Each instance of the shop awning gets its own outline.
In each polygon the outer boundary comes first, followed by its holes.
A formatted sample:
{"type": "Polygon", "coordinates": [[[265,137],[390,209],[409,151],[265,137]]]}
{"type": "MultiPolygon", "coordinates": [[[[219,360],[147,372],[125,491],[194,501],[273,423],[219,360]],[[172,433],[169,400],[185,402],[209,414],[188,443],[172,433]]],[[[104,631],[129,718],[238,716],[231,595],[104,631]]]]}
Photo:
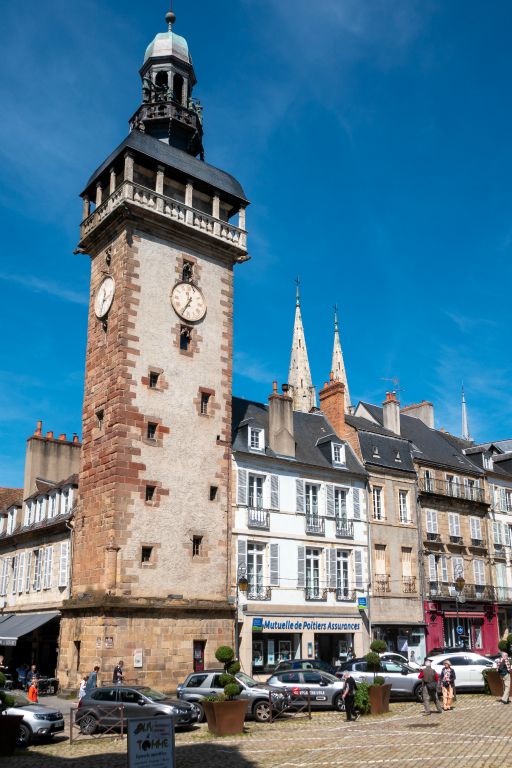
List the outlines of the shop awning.
{"type": "Polygon", "coordinates": [[[42,626],[61,614],[57,611],[44,613],[4,614],[0,619],[0,645],[7,646],[15,646],[19,638],[42,626]]]}

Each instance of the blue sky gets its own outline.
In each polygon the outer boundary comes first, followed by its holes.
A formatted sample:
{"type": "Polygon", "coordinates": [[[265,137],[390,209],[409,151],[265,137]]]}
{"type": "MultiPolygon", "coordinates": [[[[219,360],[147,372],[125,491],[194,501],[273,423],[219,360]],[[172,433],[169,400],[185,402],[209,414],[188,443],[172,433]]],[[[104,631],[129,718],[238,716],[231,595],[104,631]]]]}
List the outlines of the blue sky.
{"type": "MultiPolygon", "coordinates": [[[[512,438],[511,361],[510,357],[512,220],[511,4],[506,1],[430,0],[175,0],[176,31],[188,39],[199,83],[195,92],[204,104],[206,160],[237,175],[252,203],[247,213],[252,260],[236,269],[234,394],[264,401],[274,379],[286,380],[293,323],[295,276],[301,276],[303,314],[314,383],[320,385],[329,375],[332,344],[332,306],[339,304],[342,339],[352,398],[381,402],[393,376],[400,379],[402,403],[433,399],[437,425],[460,434],[460,384],[464,379],[472,434],[479,440],[512,438]]],[[[2,119],[0,123],[0,224],[4,242],[0,268],[2,343],[0,370],[0,485],[21,485],[25,443],[39,417],[54,432],[80,433],[89,267],[87,257],[74,256],[81,208],[78,195],[90,173],[127,134],[127,121],[141,100],[138,72],[146,46],[163,25],[167,2],[29,0],[4,4],[0,29],[2,119]]]]}

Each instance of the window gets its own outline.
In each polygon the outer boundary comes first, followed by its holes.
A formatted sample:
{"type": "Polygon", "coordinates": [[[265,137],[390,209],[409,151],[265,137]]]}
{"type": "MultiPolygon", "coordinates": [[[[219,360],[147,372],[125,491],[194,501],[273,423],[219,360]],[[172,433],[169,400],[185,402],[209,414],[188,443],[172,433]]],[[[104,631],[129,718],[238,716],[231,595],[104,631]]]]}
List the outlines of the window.
{"type": "Polygon", "coordinates": [[[18,559],[18,555],[15,555],[12,559],[12,594],[15,594],[17,589],[18,571],[18,566],[19,562],[18,559]]]}
{"type": "Polygon", "coordinates": [[[181,326],[180,331],[180,351],[188,351],[190,346],[191,341],[192,329],[187,326],[181,326]]]}
{"type": "Polygon", "coordinates": [[[481,520],[479,518],[471,517],[470,520],[470,528],[471,538],[473,542],[482,542],[481,520]]]}
{"type": "Polygon", "coordinates": [[[320,588],[320,560],[321,550],[316,548],[306,548],[306,570],[305,574],[306,580],[306,590],[309,598],[317,599],[321,597],[320,588]]]}
{"type": "MultiPolygon", "coordinates": [[[[16,517],[17,509],[13,508],[8,511],[7,526],[7,534],[11,533],[15,530],[16,526],[16,517]]],[[[42,510],[42,499],[41,501],[41,505],[40,509],[42,510]]]]}
{"type": "Polygon", "coordinates": [[[184,687],[191,688],[200,688],[207,679],[208,675],[206,674],[199,674],[197,675],[193,675],[188,681],[184,687]]]}
{"type": "Polygon", "coordinates": [[[249,475],[249,490],[248,503],[249,507],[257,509],[263,509],[263,476],[249,475]]]}
{"type": "Polygon", "coordinates": [[[436,535],[438,534],[438,524],[437,513],[435,510],[431,510],[427,509],[426,512],[426,528],[427,534],[436,535]]]}
{"type": "Polygon", "coordinates": [[[464,578],[464,562],[462,557],[452,557],[452,573],[454,582],[459,577],[464,578]]]}
{"type": "Polygon", "coordinates": [[[398,451],[396,451],[395,458],[395,462],[400,463],[401,463],[402,460],[401,459],[400,452],[398,451]]]}
{"type": "Polygon", "coordinates": [[[410,579],[412,576],[412,548],[408,547],[402,547],[401,551],[402,563],[402,575],[404,579],[410,579]]]}
{"type": "Polygon", "coordinates": [[[156,372],[151,371],[149,374],[149,388],[152,389],[156,389],[158,385],[159,377],[160,374],[156,372]]]}
{"type": "Polygon", "coordinates": [[[404,490],[399,490],[399,516],[400,522],[405,524],[409,523],[408,500],[408,492],[404,490]]]}
{"type": "Polygon", "coordinates": [[[141,551],[141,563],[143,564],[147,564],[152,562],[152,557],[153,547],[151,546],[142,546],[141,551]]]}
{"type": "Polygon", "coordinates": [[[349,596],[349,554],[347,551],[337,550],[336,567],[336,581],[337,599],[347,599],[349,596]]]}
{"type": "Polygon", "coordinates": [[[44,555],[43,560],[43,589],[50,589],[52,585],[53,554],[53,546],[48,546],[43,551],[44,555]]]}
{"type": "Polygon", "coordinates": [[[153,423],[149,422],[147,426],[147,438],[151,440],[156,440],[157,423],[153,423]]]}
{"type": "Polygon", "coordinates": [[[483,560],[475,559],[473,562],[474,577],[475,581],[475,585],[480,586],[485,586],[485,579],[484,562],[483,560]]]}
{"type": "Polygon", "coordinates": [[[209,497],[210,501],[214,501],[217,499],[218,487],[216,486],[210,486],[210,490],[209,497]]]}
{"type": "Polygon", "coordinates": [[[384,515],[382,499],[382,487],[374,486],[372,490],[373,508],[373,516],[375,520],[384,520],[384,515]]]}
{"type": "Polygon", "coordinates": [[[31,584],[31,572],[32,556],[32,552],[27,552],[26,559],[26,571],[25,588],[25,592],[28,593],[30,592],[31,584]]]}
{"type": "Polygon", "coordinates": [[[63,499],[63,511],[65,515],[69,510],[70,502],[70,494],[69,490],[65,490],[62,495],[63,499]]]}
{"type": "Polygon", "coordinates": [[[96,419],[96,427],[98,430],[102,430],[104,425],[104,410],[102,409],[95,412],[96,419]]]}
{"type": "Polygon", "coordinates": [[[386,561],[386,545],[375,545],[375,572],[376,576],[383,576],[387,574],[386,561]]]}
{"type": "Polygon", "coordinates": [[[148,502],[153,501],[156,488],[154,485],[146,485],[145,492],[145,501],[148,502]]]}
{"type": "Polygon", "coordinates": [[[346,490],[339,488],[335,488],[334,495],[334,499],[335,515],[336,519],[339,523],[346,524],[347,522],[347,494],[346,490]]]}
{"type": "Polygon", "coordinates": [[[263,431],[262,429],[250,427],[249,430],[249,447],[254,450],[263,450],[263,431]]]}
{"type": "Polygon", "coordinates": [[[262,596],[263,590],[264,568],[264,563],[265,545],[257,543],[249,542],[247,552],[247,562],[248,598],[254,599],[262,596]]]}
{"type": "Polygon", "coordinates": [[[434,485],[433,476],[431,470],[426,469],[424,475],[424,483],[425,491],[428,492],[432,493],[434,489],[434,485]]]}
{"type": "Polygon", "coordinates": [[[49,498],[49,509],[48,516],[50,519],[54,517],[56,512],[56,494],[52,494],[49,498]]]}
{"type": "MultiPolygon", "coordinates": [[[[116,703],[117,693],[117,686],[112,688],[102,689],[100,688],[96,689],[90,696],[96,701],[100,701],[107,702],[116,703]]],[[[76,643],[81,641],[75,641],[76,643]]]]}
{"type": "Polygon", "coordinates": [[[378,458],[380,458],[380,454],[379,451],[378,446],[374,446],[373,449],[373,457],[378,458]]]}
{"type": "Polygon", "coordinates": [[[345,464],[345,446],[338,444],[332,444],[332,460],[334,464],[345,464]]]}
{"type": "Polygon", "coordinates": [[[192,543],[192,556],[195,557],[202,555],[202,544],[203,536],[193,536],[192,543]]]}
{"type": "Polygon", "coordinates": [[[448,517],[449,519],[449,534],[451,539],[460,539],[461,537],[460,521],[460,517],[458,513],[450,513],[448,517]]]}
{"type": "Polygon", "coordinates": [[[44,518],[44,509],[45,501],[43,497],[40,497],[37,503],[36,522],[41,522],[44,518]]]}
{"type": "Polygon", "coordinates": [[[210,398],[210,394],[203,392],[202,391],[201,396],[200,411],[201,415],[208,415],[208,407],[210,398]]]}
{"type": "Polygon", "coordinates": [[[312,517],[318,517],[318,491],[319,489],[317,485],[305,483],[305,507],[306,515],[312,517]]]}
{"type": "Polygon", "coordinates": [[[2,562],[1,574],[0,579],[0,595],[4,597],[7,593],[7,589],[9,570],[9,564],[10,558],[4,558],[2,562]]]}
{"type": "Polygon", "coordinates": [[[60,545],[59,577],[58,586],[61,587],[65,587],[68,585],[69,577],[69,541],[63,541],[60,545]]]}
{"type": "Polygon", "coordinates": [[[193,263],[188,261],[184,261],[182,271],[182,280],[185,282],[189,282],[193,280],[194,274],[194,267],[193,263]]]}
{"type": "Polygon", "coordinates": [[[492,470],[493,468],[493,460],[491,455],[485,455],[484,453],[483,460],[483,464],[484,468],[488,470],[492,470]]]}

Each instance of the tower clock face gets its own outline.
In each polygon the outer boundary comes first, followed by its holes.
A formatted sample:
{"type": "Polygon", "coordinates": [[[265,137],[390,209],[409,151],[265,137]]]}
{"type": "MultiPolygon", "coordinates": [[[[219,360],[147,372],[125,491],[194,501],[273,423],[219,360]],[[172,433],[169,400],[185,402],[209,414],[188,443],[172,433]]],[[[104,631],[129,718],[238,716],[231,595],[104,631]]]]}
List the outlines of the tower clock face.
{"type": "Polygon", "coordinates": [[[106,277],[101,284],[97,292],[94,303],[94,308],[97,318],[101,319],[107,314],[113,302],[115,290],[115,280],[111,277],[106,277]]]}
{"type": "Polygon", "coordinates": [[[180,282],[175,285],[171,294],[171,302],[174,309],[181,318],[189,322],[197,322],[203,319],[206,313],[206,302],[201,290],[191,283],[185,282],[180,282]]]}

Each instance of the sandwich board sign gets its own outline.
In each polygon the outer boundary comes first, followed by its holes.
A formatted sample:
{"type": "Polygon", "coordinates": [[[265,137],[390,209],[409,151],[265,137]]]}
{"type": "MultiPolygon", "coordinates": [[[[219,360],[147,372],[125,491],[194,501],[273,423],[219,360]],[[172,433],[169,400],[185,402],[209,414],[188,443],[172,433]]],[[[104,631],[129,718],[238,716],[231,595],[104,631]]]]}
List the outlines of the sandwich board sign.
{"type": "Polygon", "coordinates": [[[175,768],[175,745],[174,722],[171,717],[158,717],[156,718],[129,718],[127,722],[128,744],[128,768],[175,768]]]}

